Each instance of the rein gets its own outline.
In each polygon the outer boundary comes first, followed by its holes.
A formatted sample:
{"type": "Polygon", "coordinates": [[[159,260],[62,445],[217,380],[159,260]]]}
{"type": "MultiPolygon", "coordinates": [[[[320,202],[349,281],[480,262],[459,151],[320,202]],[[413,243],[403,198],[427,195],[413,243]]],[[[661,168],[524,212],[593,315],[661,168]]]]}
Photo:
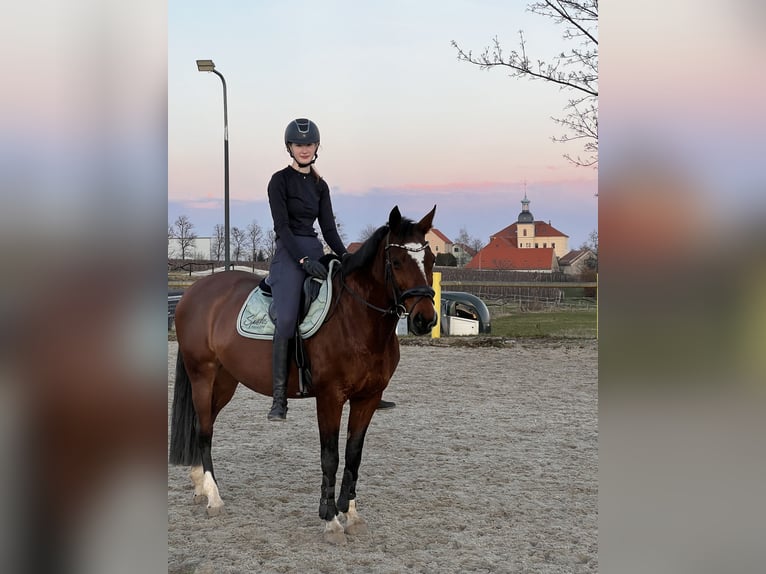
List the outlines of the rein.
{"type": "Polygon", "coordinates": [[[386,244],[384,250],[386,255],[385,276],[386,285],[391,285],[393,300],[393,304],[387,309],[377,306],[371,303],[352,290],[346,283],[342,274],[340,281],[345,290],[349,292],[355,299],[369,308],[380,312],[385,315],[390,315],[395,316],[399,319],[410,315],[403,301],[409,298],[418,297],[418,299],[410,308],[414,308],[423,297],[428,297],[433,302],[435,292],[429,285],[423,285],[408,289],[403,292],[400,291],[394,280],[392,265],[390,260],[389,249],[393,247],[403,249],[410,252],[420,252],[424,250],[428,247],[428,241],[424,242],[420,247],[409,247],[401,244],[389,243],[390,231],[386,238],[386,244]]]}

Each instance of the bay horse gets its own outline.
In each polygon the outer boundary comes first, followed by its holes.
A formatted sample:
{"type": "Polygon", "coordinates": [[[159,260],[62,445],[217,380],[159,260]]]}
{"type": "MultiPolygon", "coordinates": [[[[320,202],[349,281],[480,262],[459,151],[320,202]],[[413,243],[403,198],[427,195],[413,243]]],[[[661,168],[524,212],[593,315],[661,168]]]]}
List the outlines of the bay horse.
{"type": "MultiPolygon", "coordinates": [[[[345,534],[366,533],[366,523],[356,510],[356,486],[366,432],[384,391],[396,369],[400,356],[396,328],[399,318],[406,315],[410,332],[417,335],[428,334],[437,322],[432,285],[435,258],[424,236],[432,227],[436,206],[417,223],[402,216],[397,206],[389,214],[388,223],[377,229],[357,251],[344,257],[340,272],[333,277],[333,299],[324,326],[304,343],[311,368],[312,385],[308,396],[315,398],[320,439],[322,480],[319,515],[325,522],[324,537],[328,542],[345,543],[345,534]],[[335,499],[336,475],[339,463],[339,435],[343,406],[350,401],[344,469],[337,503],[335,499]],[[337,513],[345,513],[345,531],[337,513]]],[[[194,485],[194,502],[207,501],[208,516],[217,515],[223,508],[213,469],[211,450],[214,421],[241,383],[259,394],[272,395],[272,341],[246,338],[237,333],[236,320],[244,301],[261,280],[255,274],[239,271],[229,271],[204,277],[188,288],[176,308],[175,322],[178,344],[178,354],[171,420],[170,463],[191,466],[190,477],[194,485]]],[[[288,398],[298,398],[298,369],[293,361],[288,382],[288,398]]]]}

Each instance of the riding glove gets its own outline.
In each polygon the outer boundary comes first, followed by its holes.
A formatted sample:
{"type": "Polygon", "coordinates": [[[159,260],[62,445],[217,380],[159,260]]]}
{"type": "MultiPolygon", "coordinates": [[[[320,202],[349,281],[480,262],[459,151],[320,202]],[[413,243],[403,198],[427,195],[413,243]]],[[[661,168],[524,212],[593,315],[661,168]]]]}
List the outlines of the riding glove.
{"type": "Polygon", "coordinates": [[[302,261],[301,265],[303,269],[307,274],[320,279],[325,279],[328,273],[326,267],[318,261],[310,259],[306,256],[302,261]]]}

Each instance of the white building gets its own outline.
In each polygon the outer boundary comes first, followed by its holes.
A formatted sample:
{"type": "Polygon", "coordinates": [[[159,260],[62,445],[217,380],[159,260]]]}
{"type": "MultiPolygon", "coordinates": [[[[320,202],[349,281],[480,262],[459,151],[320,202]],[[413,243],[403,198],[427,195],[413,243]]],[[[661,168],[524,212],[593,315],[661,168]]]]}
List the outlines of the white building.
{"type": "MultiPolygon", "coordinates": [[[[212,237],[198,237],[192,240],[192,245],[188,248],[185,255],[185,259],[190,260],[212,260],[212,237]]],[[[181,254],[180,241],[176,238],[168,238],[168,259],[181,259],[181,254]]]]}

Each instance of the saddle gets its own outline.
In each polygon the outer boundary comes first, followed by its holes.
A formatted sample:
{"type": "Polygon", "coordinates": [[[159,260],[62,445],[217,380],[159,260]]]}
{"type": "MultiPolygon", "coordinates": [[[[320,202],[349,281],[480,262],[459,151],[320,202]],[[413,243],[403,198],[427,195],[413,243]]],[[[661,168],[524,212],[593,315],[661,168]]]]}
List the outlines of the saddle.
{"type": "MultiPolygon", "coordinates": [[[[307,277],[304,281],[301,293],[301,299],[299,307],[299,314],[298,321],[300,325],[308,316],[312,303],[318,299],[324,281],[313,277],[307,277]]],[[[272,297],[272,286],[267,282],[268,275],[259,282],[258,288],[265,297],[272,297]]],[[[269,307],[269,316],[273,323],[276,323],[276,312],[272,301],[269,307]]]]}
{"type": "MultiPolygon", "coordinates": [[[[272,289],[265,277],[256,288],[248,295],[237,317],[237,330],[240,335],[250,338],[269,340],[273,339],[275,328],[275,316],[273,306],[272,289]]],[[[304,283],[301,296],[300,313],[296,338],[305,339],[309,338],[317,332],[326,318],[332,299],[332,282],[311,277],[307,277],[304,283]]],[[[336,258],[329,261],[327,278],[331,278],[340,266],[340,261],[336,258]]]]}

